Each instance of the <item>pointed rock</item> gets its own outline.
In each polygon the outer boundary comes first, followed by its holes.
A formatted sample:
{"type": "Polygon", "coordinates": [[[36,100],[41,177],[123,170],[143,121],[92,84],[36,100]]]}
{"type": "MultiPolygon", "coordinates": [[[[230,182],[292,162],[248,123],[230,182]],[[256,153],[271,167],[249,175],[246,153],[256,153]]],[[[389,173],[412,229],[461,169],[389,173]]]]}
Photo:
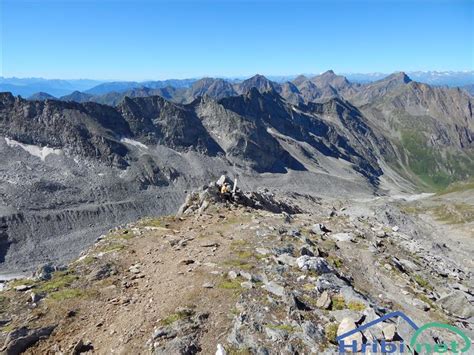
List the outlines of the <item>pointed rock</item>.
{"type": "MultiPolygon", "coordinates": [[[[343,319],[339,325],[337,332],[337,336],[340,336],[352,330],[356,329],[357,326],[352,318],[347,317],[343,319]]],[[[345,345],[349,345],[354,343],[355,341],[357,351],[361,351],[362,341],[362,335],[359,331],[355,333],[346,337],[342,339],[343,340],[345,345]]],[[[353,352],[351,351],[346,348],[348,352],[353,352]]]]}

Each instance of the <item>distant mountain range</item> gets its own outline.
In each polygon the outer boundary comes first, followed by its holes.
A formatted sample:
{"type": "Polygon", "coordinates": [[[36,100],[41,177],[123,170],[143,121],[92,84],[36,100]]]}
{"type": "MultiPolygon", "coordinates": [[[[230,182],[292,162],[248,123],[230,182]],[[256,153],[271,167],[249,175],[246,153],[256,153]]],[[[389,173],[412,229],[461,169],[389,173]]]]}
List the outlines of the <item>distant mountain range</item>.
{"type": "Polygon", "coordinates": [[[85,79],[75,80],[67,80],[35,78],[10,78],[0,77],[0,91],[11,92],[15,95],[20,95],[24,97],[28,97],[39,92],[43,92],[56,97],[66,95],[76,90],[83,91],[87,90],[102,83],[102,81],[85,79]]]}
{"type": "MultiPolygon", "coordinates": [[[[441,86],[447,86],[452,87],[469,85],[470,84],[474,84],[474,71],[417,71],[413,72],[406,72],[412,80],[432,85],[441,86]]],[[[372,73],[366,74],[349,73],[341,75],[347,76],[348,80],[355,82],[364,83],[380,80],[388,75],[384,73],[372,73]]]]}
{"type": "MultiPolygon", "coordinates": [[[[76,91],[82,92],[93,95],[102,95],[114,92],[120,93],[139,88],[158,89],[163,89],[168,87],[172,87],[176,89],[185,89],[190,87],[197,79],[173,79],[157,81],[146,81],[142,82],[130,81],[105,81],[84,79],[76,80],[45,79],[41,78],[10,78],[0,77],[0,92],[11,92],[15,95],[20,95],[23,97],[29,97],[38,93],[46,93],[55,97],[59,97],[69,95],[76,91]]],[[[469,85],[474,85],[474,71],[466,71],[462,72],[450,71],[418,71],[406,73],[414,80],[432,85],[440,85],[454,87],[466,87],[469,91],[469,85]]],[[[382,73],[342,73],[348,80],[354,83],[366,83],[379,80],[389,75],[382,73]]],[[[290,76],[266,76],[272,81],[279,83],[289,82],[295,79],[296,75],[290,76]]],[[[226,78],[225,81],[229,83],[234,84],[244,81],[247,78],[226,78]]],[[[307,78],[317,76],[314,74],[306,74],[307,78]]]]}

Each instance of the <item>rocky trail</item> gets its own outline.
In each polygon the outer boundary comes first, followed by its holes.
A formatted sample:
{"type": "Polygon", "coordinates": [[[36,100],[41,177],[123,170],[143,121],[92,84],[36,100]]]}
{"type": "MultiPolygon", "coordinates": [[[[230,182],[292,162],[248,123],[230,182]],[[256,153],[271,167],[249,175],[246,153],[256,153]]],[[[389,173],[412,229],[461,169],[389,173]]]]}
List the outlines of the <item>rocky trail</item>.
{"type": "MultiPolygon", "coordinates": [[[[457,260],[442,252],[443,244],[424,238],[413,217],[394,204],[380,203],[358,206],[341,201],[323,200],[299,194],[281,196],[266,190],[236,195],[230,202],[220,197],[215,182],[188,196],[178,215],[145,219],[113,229],[67,267],[56,270],[46,265],[36,272],[34,278],[9,281],[0,297],[3,352],[7,354],[27,353],[76,354],[84,353],[111,354],[151,353],[156,354],[266,354],[337,353],[335,337],[394,311],[402,311],[418,324],[435,321],[456,325],[472,338],[474,333],[474,299],[472,269],[465,259],[457,260]]],[[[408,342],[413,332],[401,318],[391,319],[350,336],[360,344],[391,340],[408,342]]],[[[433,333],[424,334],[431,341],[448,341],[453,334],[433,333]]]]}

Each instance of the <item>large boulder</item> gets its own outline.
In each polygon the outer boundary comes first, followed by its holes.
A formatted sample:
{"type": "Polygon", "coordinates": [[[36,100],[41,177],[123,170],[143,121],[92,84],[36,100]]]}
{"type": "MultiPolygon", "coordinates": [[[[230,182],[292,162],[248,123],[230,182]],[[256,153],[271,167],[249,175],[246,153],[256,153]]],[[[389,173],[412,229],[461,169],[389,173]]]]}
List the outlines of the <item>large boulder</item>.
{"type": "Polygon", "coordinates": [[[300,269],[304,271],[313,271],[318,273],[319,274],[323,274],[332,272],[331,268],[325,259],[320,257],[312,257],[305,255],[302,256],[296,259],[297,264],[300,269]]]}
{"type": "Polygon", "coordinates": [[[232,187],[234,184],[234,183],[229,177],[225,175],[221,175],[221,177],[216,181],[216,185],[219,187],[226,183],[230,184],[232,187]]]}
{"type": "Polygon", "coordinates": [[[2,353],[8,355],[14,355],[22,353],[40,340],[49,337],[51,333],[52,333],[56,326],[50,326],[41,328],[31,329],[24,327],[15,330],[9,333],[5,341],[2,353]]]}
{"type": "Polygon", "coordinates": [[[474,317],[474,308],[467,298],[464,292],[460,291],[461,290],[456,290],[448,295],[443,297],[438,300],[439,304],[450,313],[457,317],[465,319],[472,317],[474,317]]]}

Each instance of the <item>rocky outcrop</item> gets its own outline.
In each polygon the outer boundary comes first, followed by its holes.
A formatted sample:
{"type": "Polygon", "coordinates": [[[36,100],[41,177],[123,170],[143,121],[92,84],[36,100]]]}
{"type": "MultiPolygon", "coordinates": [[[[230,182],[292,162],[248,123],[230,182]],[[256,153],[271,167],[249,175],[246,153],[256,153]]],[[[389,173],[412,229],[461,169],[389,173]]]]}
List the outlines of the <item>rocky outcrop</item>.
{"type": "Polygon", "coordinates": [[[194,213],[202,213],[212,204],[230,204],[264,210],[276,213],[285,213],[290,214],[303,212],[298,206],[282,200],[278,200],[275,195],[267,190],[244,192],[234,184],[237,184],[223,174],[217,182],[212,182],[207,186],[203,186],[201,191],[194,191],[187,195],[185,202],[181,206],[178,211],[178,215],[188,215],[194,213]],[[228,186],[228,190],[222,190],[224,184],[228,186]]]}
{"type": "Polygon", "coordinates": [[[2,350],[6,355],[14,355],[22,353],[33,345],[39,341],[48,337],[54,330],[56,326],[55,325],[51,326],[37,329],[29,329],[25,327],[16,330],[9,333],[2,350]]]}

